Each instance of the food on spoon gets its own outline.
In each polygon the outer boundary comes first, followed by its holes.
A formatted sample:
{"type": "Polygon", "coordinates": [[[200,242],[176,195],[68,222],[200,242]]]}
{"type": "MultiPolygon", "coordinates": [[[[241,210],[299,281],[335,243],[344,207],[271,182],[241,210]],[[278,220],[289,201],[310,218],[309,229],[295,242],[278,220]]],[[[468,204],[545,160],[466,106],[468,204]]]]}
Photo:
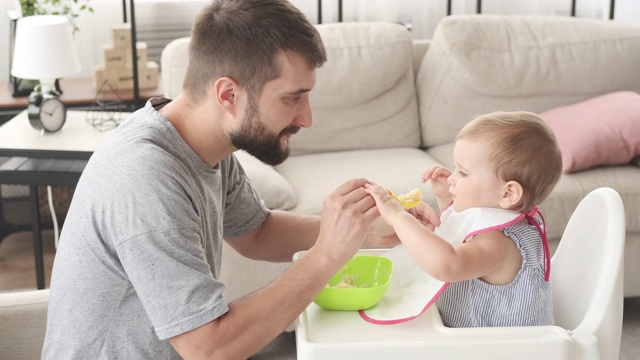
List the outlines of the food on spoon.
{"type": "Polygon", "coordinates": [[[406,209],[410,209],[420,204],[422,197],[421,192],[418,188],[414,188],[414,189],[407,193],[396,196],[392,191],[387,189],[388,193],[402,205],[406,209]]]}

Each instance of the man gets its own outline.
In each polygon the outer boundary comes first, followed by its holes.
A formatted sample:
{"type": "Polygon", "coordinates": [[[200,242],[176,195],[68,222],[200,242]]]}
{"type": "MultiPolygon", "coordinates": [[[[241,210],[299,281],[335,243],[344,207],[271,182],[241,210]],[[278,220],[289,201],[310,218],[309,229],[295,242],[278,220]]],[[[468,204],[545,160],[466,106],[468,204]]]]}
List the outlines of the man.
{"type": "MultiPolygon", "coordinates": [[[[189,64],[182,94],[172,101],[161,98],[150,100],[145,107],[133,114],[91,158],[79,182],[63,229],[52,276],[48,322],[43,359],[156,359],[183,358],[246,359],[280,334],[308,305],[336,271],[353,256],[362,245],[371,224],[378,216],[373,199],[364,192],[365,179],[353,179],[341,185],[325,200],[321,217],[266,210],[232,152],[242,148],[268,164],[280,164],[289,154],[288,139],[301,128],[312,126],[309,93],[316,81],[316,69],[327,60],[319,34],[300,11],[284,0],[219,0],[204,8],[194,23],[190,47],[189,64]],[[222,240],[246,257],[271,261],[289,261],[295,252],[308,249],[307,253],[268,287],[228,304],[222,295],[225,286],[219,282],[222,240]]],[[[378,240],[377,246],[396,245],[397,237],[369,236],[366,242],[378,240]]]]}

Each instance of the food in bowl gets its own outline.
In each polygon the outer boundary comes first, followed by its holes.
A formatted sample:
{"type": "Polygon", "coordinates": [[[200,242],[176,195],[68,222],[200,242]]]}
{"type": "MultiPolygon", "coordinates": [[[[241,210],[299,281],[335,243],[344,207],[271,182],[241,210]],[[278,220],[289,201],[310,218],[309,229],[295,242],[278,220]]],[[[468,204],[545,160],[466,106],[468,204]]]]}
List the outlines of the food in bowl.
{"type": "Polygon", "coordinates": [[[381,256],[365,255],[356,255],[335,274],[314,300],[314,303],[325,309],[332,310],[364,310],[375,306],[383,297],[387,290],[392,274],[393,267],[390,259],[381,256]]]}
{"type": "Polygon", "coordinates": [[[355,284],[359,277],[359,275],[353,274],[344,274],[341,281],[335,285],[332,286],[328,284],[324,287],[343,288],[364,288],[369,287],[368,284],[364,284],[356,285],[355,284]]]}

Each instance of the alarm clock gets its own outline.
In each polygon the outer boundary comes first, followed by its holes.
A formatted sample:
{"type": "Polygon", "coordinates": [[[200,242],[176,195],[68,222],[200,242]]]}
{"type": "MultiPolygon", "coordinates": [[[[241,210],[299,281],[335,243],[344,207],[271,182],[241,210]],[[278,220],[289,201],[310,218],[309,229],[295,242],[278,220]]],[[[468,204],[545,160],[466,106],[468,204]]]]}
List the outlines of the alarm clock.
{"type": "Polygon", "coordinates": [[[44,93],[34,92],[29,96],[29,103],[27,111],[29,120],[32,127],[38,130],[43,130],[46,132],[55,132],[61,129],[65,122],[67,113],[66,107],[62,101],[58,98],[58,93],[54,91],[44,93]]]}

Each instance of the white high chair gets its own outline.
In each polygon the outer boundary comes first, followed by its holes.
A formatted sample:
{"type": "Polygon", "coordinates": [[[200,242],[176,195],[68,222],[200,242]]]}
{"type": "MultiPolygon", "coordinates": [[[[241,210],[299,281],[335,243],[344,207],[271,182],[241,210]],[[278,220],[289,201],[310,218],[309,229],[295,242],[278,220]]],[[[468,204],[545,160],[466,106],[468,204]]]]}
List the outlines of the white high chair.
{"type": "Polygon", "coordinates": [[[475,328],[445,328],[434,306],[417,319],[397,325],[381,325],[365,324],[353,314],[325,311],[311,304],[300,317],[296,332],[299,359],[351,359],[355,356],[367,356],[368,360],[393,358],[402,359],[548,359],[605,360],[618,359],[621,336],[623,308],[623,262],[625,235],[625,215],[622,201],[617,192],[610,188],[599,188],[588,194],[574,211],[552,260],[551,277],[554,300],[555,326],[475,328]]]}
{"type": "Polygon", "coordinates": [[[621,336],[623,313],[623,268],[625,233],[625,215],[622,200],[616,191],[610,188],[599,188],[588,194],[580,203],[572,215],[552,260],[551,277],[553,291],[555,326],[498,328],[450,329],[458,354],[473,354],[475,359],[516,359],[600,359],[604,360],[618,359],[621,336]]]}

